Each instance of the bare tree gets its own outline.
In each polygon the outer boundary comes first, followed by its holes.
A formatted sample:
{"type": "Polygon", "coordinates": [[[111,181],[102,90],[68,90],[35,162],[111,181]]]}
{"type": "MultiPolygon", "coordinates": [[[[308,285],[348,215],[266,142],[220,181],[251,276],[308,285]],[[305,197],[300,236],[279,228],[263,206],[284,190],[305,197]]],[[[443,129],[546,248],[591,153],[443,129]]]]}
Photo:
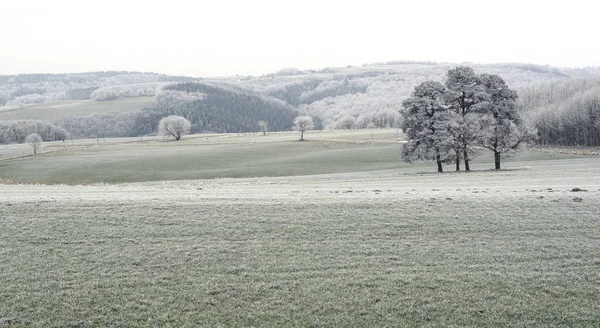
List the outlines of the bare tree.
{"type": "Polygon", "coordinates": [[[33,148],[34,154],[35,155],[37,155],[38,150],[41,148],[43,141],[42,137],[38,134],[36,133],[32,133],[26,137],[26,142],[33,148]]]}
{"type": "Polygon", "coordinates": [[[314,127],[314,123],[312,117],[310,116],[302,115],[304,116],[299,116],[295,118],[293,122],[294,126],[294,129],[301,132],[301,136],[300,141],[304,141],[304,132],[313,128],[314,127]]]}
{"type": "Polygon", "coordinates": [[[266,135],[266,133],[268,130],[268,121],[262,120],[261,119],[258,123],[260,130],[263,134],[264,135],[266,135]]]}
{"type": "Polygon", "coordinates": [[[168,136],[172,137],[176,140],[180,140],[182,136],[189,133],[191,128],[191,123],[185,118],[181,116],[171,115],[161,119],[158,125],[158,133],[163,136],[168,136]]]}

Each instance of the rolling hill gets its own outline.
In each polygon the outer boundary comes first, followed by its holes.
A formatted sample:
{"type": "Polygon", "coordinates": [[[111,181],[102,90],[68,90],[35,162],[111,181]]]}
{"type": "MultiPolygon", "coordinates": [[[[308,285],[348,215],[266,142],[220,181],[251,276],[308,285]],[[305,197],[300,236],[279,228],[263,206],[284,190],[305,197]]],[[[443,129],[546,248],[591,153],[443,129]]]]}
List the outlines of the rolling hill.
{"type": "MultiPolygon", "coordinates": [[[[11,132],[7,128],[13,120],[45,120],[65,129],[75,138],[107,136],[128,137],[155,133],[156,125],[162,116],[174,114],[185,116],[193,123],[192,133],[258,131],[257,122],[261,120],[269,121],[269,130],[289,130],[294,117],[299,114],[312,115],[317,122],[316,128],[332,129],[397,127],[402,119],[399,113],[402,100],[409,96],[415,85],[427,80],[444,81],[447,70],[460,64],[448,63],[392,61],[354,67],[326,68],[318,70],[286,69],[262,76],[242,76],[204,79],[135,72],[102,72],[58,75],[44,74],[0,76],[0,121],[0,133],[4,133],[3,142],[11,142],[11,132]],[[115,122],[120,123],[117,129],[111,129],[115,122]]],[[[558,121],[574,120],[567,113],[587,109],[585,120],[593,119],[590,126],[596,127],[595,108],[587,105],[596,99],[589,95],[583,97],[569,87],[557,88],[552,86],[572,83],[575,88],[579,85],[595,85],[600,76],[600,68],[561,68],[528,64],[480,64],[462,63],[471,67],[478,73],[491,73],[501,75],[512,88],[522,94],[519,105],[539,130],[544,130],[550,143],[560,142],[567,145],[594,144],[600,137],[586,135],[575,138],[550,136],[554,131],[547,131],[548,121],[553,126],[558,124],[555,113],[560,113],[558,121]],[[554,99],[558,95],[549,95],[558,89],[566,90],[559,101],[551,104],[533,99],[554,99]],[[583,105],[580,99],[587,99],[583,105]]],[[[574,133],[560,130],[559,134],[574,133]]]]}

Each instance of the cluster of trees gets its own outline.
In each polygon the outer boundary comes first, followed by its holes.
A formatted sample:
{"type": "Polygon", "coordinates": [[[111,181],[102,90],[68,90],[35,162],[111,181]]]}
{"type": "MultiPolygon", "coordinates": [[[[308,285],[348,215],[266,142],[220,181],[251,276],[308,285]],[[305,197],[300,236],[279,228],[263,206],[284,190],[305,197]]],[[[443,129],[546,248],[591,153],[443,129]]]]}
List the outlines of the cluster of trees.
{"type": "Polygon", "coordinates": [[[66,92],[52,92],[54,93],[34,94],[29,94],[21,96],[15,97],[14,99],[10,100],[5,103],[8,106],[16,106],[21,107],[28,104],[36,104],[54,102],[68,99],[66,92]]]}
{"type": "Polygon", "coordinates": [[[519,109],[536,125],[539,137],[538,143],[542,145],[579,146],[596,147],[600,146],[600,79],[591,79],[576,79],[555,81],[535,84],[520,89],[519,109]]]}
{"type": "Polygon", "coordinates": [[[496,169],[501,169],[501,157],[515,151],[535,139],[535,131],[522,120],[516,106],[517,93],[509,87],[499,75],[491,74],[476,75],[471,67],[459,66],[448,71],[445,83],[434,81],[426,81],[416,86],[412,96],[402,102],[404,119],[402,127],[408,138],[402,149],[404,159],[409,162],[417,160],[435,160],[439,172],[443,171],[442,163],[455,162],[456,170],[460,170],[460,161],[464,160],[465,170],[470,170],[469,161],[477,146],[485,148],[494,153],[496,169]]]}
{"type": "Polygon", "coordinates": [[[116,99],[120,97],[132,97],[155,96],[157,89],[164,85],[164,83],[140,83],[138,84],[131,84],[97,88],[92,92],[90,94],[90,99],[98,101],[102,101],[116,99]]]}
{"type": "Polygon", "coordinates": [[[51,141],[66,140],[70,136],[66,129],[60,126],[49,122],[37,120],[15,120],[13,121],[0,121],[0,144],[21,143],[27,142],[26,141],[27,136],[34,133],[39,135],[46,141],[51,141]]]}
{"type": "Polygon", "coordinates": [[[186,128],[182,130],[178,128],[174,130],[169,126],[163,123],[172,121],[172,117],[164,122],[165,117],[161,114],[149,110],[145,110],[140,112],[110,113],[96,114],[84,116],[67,116],[52,122],[33,120],[0,121],[0,144],[25,143],[28,135],[37,134],[44,141],[56,141],[80,138],[103,138],[126,137],[136,137],[142,135],[155,135],[158,129],[159,135],[164,135],[164,131],[160,126],[167,127],[168,131],[181,131],[174,135],[178,141],[181,136],[190,132],[191,123],[181,124],[186,128]]]}
{"type": "Polygon", "coordinates": [[[348,76],[344,75],[336,75],[331,79],[326,80],[318,78],[313,78],[296,80],[280,85],[276,84],[270,86],[262,91],[268,95],[285,101],[289,104],[296,106],[302,104],[310,104],[316,101],[330,97],[334,97],[348,94],[365,93],[369,84],[358,78],[361,77],[373,76],[372,72],[362,74],[357,74],[348,76]]]}
{"type": "MultiPolygon", "coordinates": [[[[111,113],[102,113],[83,116],[67,116],[53,121],[54,124],[63,128],[74,138],[100,138],[123,137],[133,137],[149,133],[140,133],[139,128],[135,125],[139,116],[142,116],[142,112],[113,112],[111,113]]],[[[153,125],[151,133],[156,133],[157,120],[153,125]]]]}

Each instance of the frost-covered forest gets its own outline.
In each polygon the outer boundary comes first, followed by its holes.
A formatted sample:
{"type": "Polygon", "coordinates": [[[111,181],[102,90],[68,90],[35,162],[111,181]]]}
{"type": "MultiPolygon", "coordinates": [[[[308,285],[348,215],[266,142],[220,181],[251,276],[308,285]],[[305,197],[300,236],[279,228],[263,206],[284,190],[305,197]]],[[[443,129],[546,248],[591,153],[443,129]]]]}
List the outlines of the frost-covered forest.
{"type": "MultiPolygon", "coordinates": [[[[343,129],[400,127],[403,120],[401,114],[402,102],[410,96],[415,86],[425,81],[445,82],[447,70],[459,65],[447,63],[392,61],[355,67],[327,68],[316,70],[285,69],[262,76],[241,76],[218,78],[197,78],[134,72],[98,72],[74,74],[32,74],[0,77],[0,112],[16,111],[41,104],[80,100],[85,101],[117,101],[113,113],[94,113],[87,115],[54,117],[42,122],[4,119],[0,124],[0,143],[23,142],[24,133],[38,133],[48,140],[59,140],[66,135],[70,138],[129,137],[156,133],[158,123],[162,117],[173,115],[185,116],[192,124],[191,132],[259,132],[259,122],[267,122],[271,131],[292,130],[292,120],[299,115],[311,115],[315,120],[315,129],[343,129]],[[132,112],[121,110],[118,105],[118,98],[155,97],[155,105],[132,112]]],[[[600,68],[560,68],[527,64],[460,64],[469,66],[478,74],[498,74],[518,95],[517,106],[524,119],[535,125],[539,134],[539,142],[544,145],[600,146],[600,68]]],[[[43,110],[60,110],[49,107],[43,110]]]]}

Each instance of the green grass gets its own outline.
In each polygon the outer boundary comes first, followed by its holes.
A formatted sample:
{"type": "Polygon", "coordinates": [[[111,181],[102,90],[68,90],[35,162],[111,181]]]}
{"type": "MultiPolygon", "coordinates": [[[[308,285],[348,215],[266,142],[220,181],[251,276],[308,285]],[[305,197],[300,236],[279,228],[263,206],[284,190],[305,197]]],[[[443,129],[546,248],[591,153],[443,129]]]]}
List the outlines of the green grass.
{"type": "MultiPolygon", "coordinates": [[[[95,140],[77,140],[74,144],[50,143],[45,146],[46,153],[36,156],[21,156],[32,151],[27,145],[6,145],[4,151],[0,148],[0,170],[0,179],[29,183],[64,184],[117,183],[153,181],[222,178],[235,178],[308,175],[398,169],[404,169],[435,172],[435,164],[431,162],[412,164],[403,163],[399,157],[400,142],[398,143],[395,129],[368,131],[323,131],[308,134],[306,142],[298,142],[297,132],[275,133],[266,136],[254,135],[220,134],[187,136],[181,141],[167,141],[158,137],[148,138],[142,144],[138,138],[95,140]],[[19,158],[9,159],[20,154],[19,158]]],[[[519,155],[508,161],[526,161],[583,157],[578,155],[530,151],[519,155]]],[[[482,155],[472,161],[472,170],[485,170],[493,167],[493,160],[488,151],[482,151],[482,155]]],[[[452,171],[454,165],[448,165],[445,169],[452,171]]]]}
{"type": "Polygon", "coordinates": [[[118,99],[106,101],[79,100],[63,101],[53,103],[29,105],[21,108],[10,110],[0,110],[0,120],[23,120],[27,119],[44,120],[51,120],[71,115],[76,116],[80,116],[113,112],[134,112],[154,105],[155,101],[155,97],[144,97],[128,98],[124,97],[118,99]]]}
{"type": "Polygon", "coordinates": [[[455,326],[546,327],[598,327],[600,323],[600,220],[600,168],[595,157],[576,159],[506,163],[510,170],[449,174],[422,174],[401,170],[311,176],[140,183],[121,185],[69,186],[0,185],[0,264],[0,325],[15,327],[250,327],[382,327],[386,326],[427,327],[455,326]],[[572,187],[584,188],[588,192],[570,193],[572,187]]]}
{"type": "Polygon", "coordinates": [[[277,176],[314,174],[395,168],[399,165],[398,161],[397,146],[389,145],[367,147],[359,145],[338,145],[334,147],[325,147],[316,143],[282,142],[276,144],[218,145],[208,145],[195,147],[173,145],[169,147],[162,145],[141,146],[131,150],[123,148],[113,149],[109,147],[90,148],[72,151],[64,151],[12,161],[0,162],[0,177],[16,181],[30,182],[79,184],[104,182],[109,183],[166,180],[200,179],[207,178],[277,176]]]}
{"type": "MultiPolygon", "coordinates": [[[[329,140],[317,140],[316,138],[325,134],[311,135],[311,140],[298,142],[296,133],[273,134],[268,136],[206,135],[188,136],[180,142],[152,139],[147,143],[141,143],[132,138],[130,143],[108,143],[93,141],[89,143],[77,142],[87,147],[74,147],[64,148],[62,143],[52,144],[50,150],[60,150],[41,155],[25,157],[11,160],[0,161],[0,178],[23,182],[59,183],[74,184],[102,182],[106,183],[236,177],[283,176],[377,170],[399,167],[398,154],[399,145],[395,143],[340,142],[331,140],[336,133],[328,133],[329,140]]],[[[24,147],[21,151],[30,151],[24,147]]]]}

